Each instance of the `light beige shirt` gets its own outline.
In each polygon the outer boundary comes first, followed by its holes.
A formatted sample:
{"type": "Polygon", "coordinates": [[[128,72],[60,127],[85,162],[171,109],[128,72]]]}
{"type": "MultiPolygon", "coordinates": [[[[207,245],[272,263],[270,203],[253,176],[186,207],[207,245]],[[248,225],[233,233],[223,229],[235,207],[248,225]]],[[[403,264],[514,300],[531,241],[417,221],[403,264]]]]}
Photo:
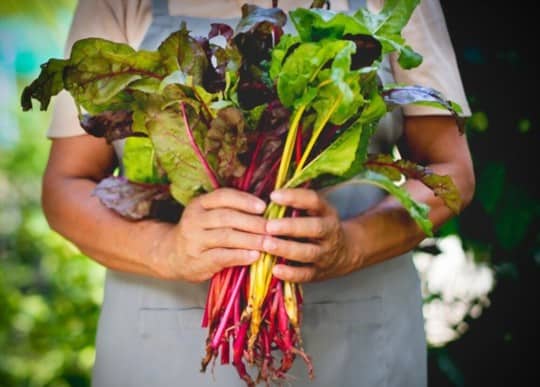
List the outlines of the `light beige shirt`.
{"type": "MultiPolygon", "coordinates": [[[[391,62],[396,82],[401,83],[428,86],[441,91],[444,95],[462,106],[464,116],[469,116],[470,112],[453,49],[439,0],[422,0],[403,32],[403,36],[412,47],[423,56],[423,62],[418,68],[411,70],[403,70],[397,63],[397,55],[391,55],[391,62]]],[[[135,48],[139,47],[152,20],[151,0],[79,0],[66,45],[66,56],[68,56],[74,41],[89,37],[98,37],[129,44],[135,48]]],[[[233,18],[240,17],[240,7],[246,0],[169,0],[169,8],[171,15],[182,15],[194,17],[221,18],[233,18]]],[[[75,136],[85,134],[84,130],[80,127],[74,102],[69,94],[64,91],[55,98],[53,116],[47,135],[51,138],[75,136]]],[[[448,113],[440,109],[417,106],[408,106],[403,109],[405,115],[439,115],[448,113]]],[[[278,5],[286,11],[299,7],[308,7],[312,0],[281,0],[278,5]]],[[[338,11],[348,10],[348,0],[332,0],[332,9],[338,11]]],[[[367,0],[368,7],[373,11],[379,10],[384,0],[367,0]]],[[[251,3],[263,6],[269,6],[271,0],[252,0],[251,3]]]]}

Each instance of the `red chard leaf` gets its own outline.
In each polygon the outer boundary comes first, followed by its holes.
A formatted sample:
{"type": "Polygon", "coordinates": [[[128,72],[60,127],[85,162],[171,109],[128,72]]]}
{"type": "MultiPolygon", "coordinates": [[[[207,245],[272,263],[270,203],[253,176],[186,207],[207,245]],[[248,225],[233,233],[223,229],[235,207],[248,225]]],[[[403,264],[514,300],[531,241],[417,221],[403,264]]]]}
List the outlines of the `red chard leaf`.
{"type": "Polygon", "coordinates": [[[132,131],[133,120],[131,111],[120,110],[118,111],[107,111],[97,115],[93,115],[85,114],[81,116],[80,123],[82,128],[89,134],[96,137],[102,137],[106,139],[108,143],[117,140],[133,136],[142,137],[146,137],[146,135],[142,133],[132,131]]]}
{"type": "MultiPolygon", "coordinates": [[[[109,177],[100,181],[93,191],[93,195],[99,198],[102,203],[108,208],[113,210],[122,216],[134,220],[146,218],[151,216],[153,209],[154,202],[159,200],[161,207],[166,202],[172,200],[167,185],[140,184],[130,182],[126,179],[122,177],[109,177]]],[[[177,206],[176,211],[179,211],[177,206]]]]}

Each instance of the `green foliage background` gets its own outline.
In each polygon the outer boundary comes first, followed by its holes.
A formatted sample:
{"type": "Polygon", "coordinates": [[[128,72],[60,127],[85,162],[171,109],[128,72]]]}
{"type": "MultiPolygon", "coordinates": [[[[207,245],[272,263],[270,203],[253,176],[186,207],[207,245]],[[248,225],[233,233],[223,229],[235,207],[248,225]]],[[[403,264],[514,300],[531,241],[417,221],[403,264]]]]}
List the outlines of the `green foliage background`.
{"type": "MultiPolygon", "coordinates": [[[[532,316],[538,292],[538,272],[540,265],[539,194],[534,172],[538,163],[534,156],[538,146],[538,115],[532,88],[525,87],[533,76],[532,57],[526,43],[499,36],[494,40],[488,31],[495,31],[506,9],[472,7],[470,3],[442,1],[474,115],[469,121],[469,139],[473,153],[478,182],[475,201],[461,217],[447,224],[440,234],[458,233],[467,249],[473,249],[475,260],[487,262],[496,270],[497,284],[491,295],[491,307],[478,319],[470,322],[470,329],[461,339],[442,348],[433,348],[430,353],[430,385],[441,386],[498,385],[506,377],[524,376],[528,348],[537,342],[538,317],[532,316]],[[481,17],[492,29],[476,23],[481,17]],[[461,13],[464,6],[470,7],[467,14],[461,13]]],[[[94,357],[93,344],[102,291],[104,269],[84,257],[71,245],[49,229],[40,209],[40,179],[45,166],[49,143],[45,139],[45,129],[51,114],[37,111],[22,114],[18,104],[21,88],[37,74],[38,65],[53,56],[60,58],[75,0],[44,2],[36,0],[0,1],[0,309],[0,386],[88,386],[94,357]]],[[[526,35],[525,27],[535,23],[520,22],[521,31],[526,35]]]]}
{"type": "Polygon", "coordinates": [[[35,76],[39,65],[49,56],[62,56],[63,46],[75,4],[73,0],[49,2],[8,0],[0,3],[0,69],[1,73],[0,128],[0,386],[89,386],[89,374],[94,358],[93,343],[102,292],[104,270],[81,254],[71,245],[49,229],[40,209],[40,178],[46,164],[49,143],[45,138],[46,123],[50,121],[50,113],[35,111],[23,114],[18,105],[21,88],[35,76]]]}

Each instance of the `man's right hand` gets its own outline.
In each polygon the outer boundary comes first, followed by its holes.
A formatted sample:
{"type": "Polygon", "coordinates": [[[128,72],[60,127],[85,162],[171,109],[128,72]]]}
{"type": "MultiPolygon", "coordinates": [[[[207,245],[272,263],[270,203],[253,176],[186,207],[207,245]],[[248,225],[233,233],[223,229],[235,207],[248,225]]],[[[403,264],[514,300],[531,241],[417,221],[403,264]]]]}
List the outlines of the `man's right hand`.
{"type": "Polygon", "coordinates": [[[161,273],[164,278],[173,280],[180,279],[192,282],[200,282],[208,279],[225,267],[250,264],[257,260],[264,246],[266,220],[261,216],[266,206],[262,200],[253,195],[230,188],[221,188],[210,193],[202,195],[192,200],[184,210],[180,222],[164,235],[161,245],[157,252],[162,263],[161,273]]]}

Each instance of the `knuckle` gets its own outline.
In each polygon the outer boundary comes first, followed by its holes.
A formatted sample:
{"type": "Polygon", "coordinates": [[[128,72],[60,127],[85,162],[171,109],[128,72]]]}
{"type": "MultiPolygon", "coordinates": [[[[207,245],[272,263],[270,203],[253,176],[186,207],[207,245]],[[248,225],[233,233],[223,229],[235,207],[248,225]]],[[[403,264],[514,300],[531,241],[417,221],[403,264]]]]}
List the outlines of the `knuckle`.
{"type": "Polygon", "coordinates": [[[231,257],[230,255],[225,253],[226,252],[221,252],[216,258],[216,260],[215,260],[218,264],[220,269],[223,268],[230,266],[231,266],[231,257]]]}
{"type": "Polygon", "coordinates": [[[315,245],[309,245],[309,246],[306,250],[307,252],[307,256],[311,259],[309,260],[315,261],[319,257],[321,252],[321,248],[319,246],[315,245]]]}
{"type": "Polygon", "coordinates": [[[321,198],[318,193],[312,190],[309,190],[308,193],[308,197],[310,202],[314,204],[313,205],[317,206],[317,207],[321,205],[321,198]]]}
{"type": "Polygon", "coordinates": [[[320,218],[318,218],[314,220],[313,229],[315,236],[319,237],[323,236],[326,232],[326,223],[320,218]]]}
{"type": "Polygon", "coordinates": [[[222,210],[218,210],[214,212],[214,219],[216,224],[219,225],[226,225],[230,223],[230,221],[234,219],[234,214],[231,214],[230,210],[223,209],[222,210]]]}
{"type": "Polygon", "coordinates": [[[260,251],[264,250],[265,238],[265,236],[263,235],[254,235],[252,240],[253,246],[249,246],[254,250],[258,250],[260,251]]]}
{"type": "Polygon", "coordinates": [[[216,234],[216,238],[217,238],[219,243],[223,245],[229,245],[232,243],[233,237],[233,233],[232,229],[228,228],[226,228],[216,234]]]}

